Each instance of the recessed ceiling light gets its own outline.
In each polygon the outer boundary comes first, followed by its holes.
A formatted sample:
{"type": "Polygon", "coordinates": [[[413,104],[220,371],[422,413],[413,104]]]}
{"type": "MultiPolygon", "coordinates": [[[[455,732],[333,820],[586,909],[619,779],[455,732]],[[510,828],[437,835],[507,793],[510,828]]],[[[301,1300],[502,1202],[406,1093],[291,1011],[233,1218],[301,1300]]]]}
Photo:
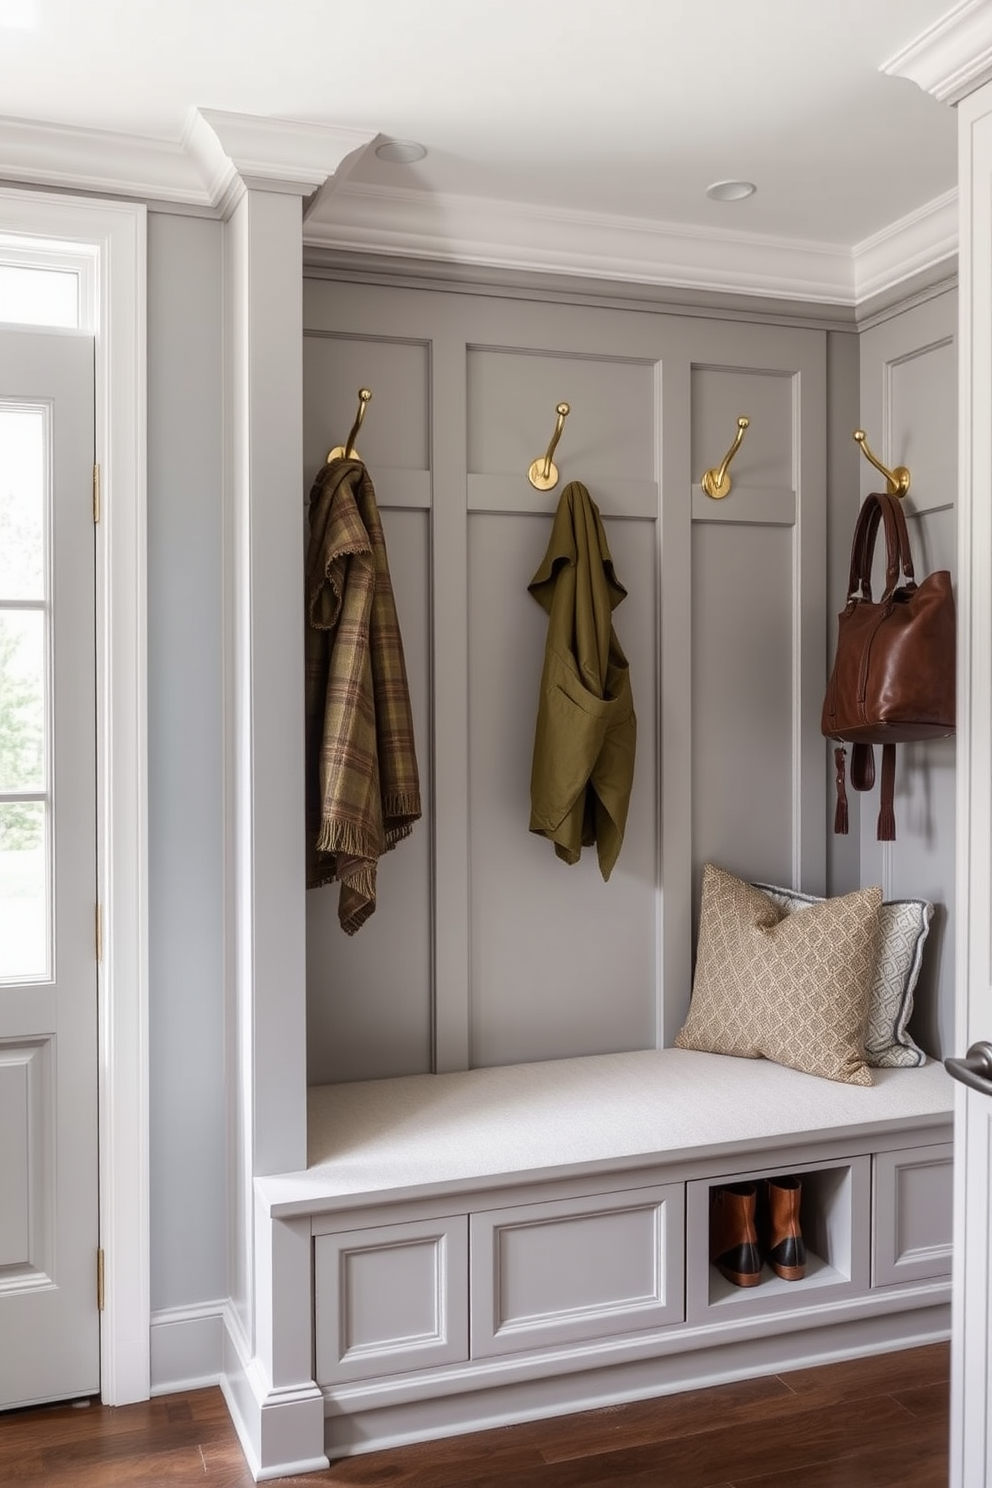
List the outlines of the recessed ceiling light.
{"type": "Polygon", "coordinates": [[[375,152],[377,157],[389,163],[408,164],[421,160],[428,154],[425,147],[415,141],[401,140],[390,140],[384,142],[376,147],[375,152]]]}
{"type": "Polygon", "coordinates": [[[714,200],[724,202],[742,200],[754,194],[757,189],[754,183],[743,180],[722,180],[711,184],[706,191],[706,195],[714,200]]]}

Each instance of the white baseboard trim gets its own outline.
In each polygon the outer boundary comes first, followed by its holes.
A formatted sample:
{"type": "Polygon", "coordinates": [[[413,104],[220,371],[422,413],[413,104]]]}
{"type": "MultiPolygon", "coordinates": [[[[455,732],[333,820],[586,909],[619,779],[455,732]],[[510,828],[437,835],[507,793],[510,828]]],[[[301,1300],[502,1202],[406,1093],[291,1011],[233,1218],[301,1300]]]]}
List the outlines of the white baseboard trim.
{"type": "Polygon", "coordinates": [[[217,1385],[221,1379],[224,1357],[224,1315],[227,1304],[224,1299],[181,1308],[162,1309],[152,1313],[150,1323],[151,1390],[153,1396],[217,1385]]]}

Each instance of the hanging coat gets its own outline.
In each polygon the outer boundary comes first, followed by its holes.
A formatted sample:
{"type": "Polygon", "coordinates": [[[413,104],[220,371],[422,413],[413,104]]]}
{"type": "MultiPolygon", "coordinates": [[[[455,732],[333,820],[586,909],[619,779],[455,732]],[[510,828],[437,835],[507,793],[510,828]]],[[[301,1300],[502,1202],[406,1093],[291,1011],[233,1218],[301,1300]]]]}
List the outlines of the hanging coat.
{"type": "Polygon", "coordinates": [[[616,576],[600,514],[584,485],[571,481],[560,498],[546,555],[528,588],[549,616],[532,765],[530,830],[552,840],[558,857],[571,864],[578,862],[582,847],[596,845],[601,876],[607,881],[621,850],[633,778],[636,732],[628,663],[612,627],[612,612],[628,593],[616,576]]]}
{"type": "Polygon", "coordinates": [[[406,669],[381,523],[371,479],[360,461],[338,458],[321,467],[310,494],[310,536],[306,559],[306,626],[305,661],[307,825],[307,888],[338,880],[341,884],[338,913],[343,930],[353,935],[375,910],[378,859],[411,831],[422,810],[406,669]]]}

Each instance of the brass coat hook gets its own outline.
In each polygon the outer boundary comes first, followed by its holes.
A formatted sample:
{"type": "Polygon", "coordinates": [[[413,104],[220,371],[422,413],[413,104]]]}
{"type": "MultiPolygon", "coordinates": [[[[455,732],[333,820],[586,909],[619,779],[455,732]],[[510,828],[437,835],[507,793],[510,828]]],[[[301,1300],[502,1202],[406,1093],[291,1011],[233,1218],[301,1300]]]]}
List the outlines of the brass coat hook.
{"type": "Polygon", "coordinates": [[[713,499],[721,499],[727,496],[731,489],[732,483],[728,472],[730,464],[740,446],[750,422],[748,417],[742,416],[737,419],[737,434],[720,467],[708,470],[702,476],[701,485],[704,492],[713,499]]]}
{"type": "Polygon", "coordinates": [[[566,402],[561,402],[556,406],[557,422],[545,456],[534,459],[528,470],[529,481],[537,490],[546,491],[551,489],[558,483],[559,473],[552,460],[553,453],[560,438],[564,426],[564,422],[570,411],[570,405],[566,402]]]}
{"type": "Polygon", "coordinates": [[[908,493],[911,482],[911,472],[904,466],[896,466],[891,470],[881,463],[868,446],[865,430],[859,429],[854,431],[853,438],[860,445],[862,452],[868,461],[885,476],[888,483],[887,494],[903,497],[908,493]]]}
{"type": "Polygon", "coordinates": [[[372,391],[367,388],[360,388],[358,394],[359,401],[357,415],[348,437],[346,444],[337,446],[331,449],[326,457],[328,463],[334,459],[339,458],[361,459],[354,444],[356,438],[363,421],[368,404],[372,396],[372,391]]]}

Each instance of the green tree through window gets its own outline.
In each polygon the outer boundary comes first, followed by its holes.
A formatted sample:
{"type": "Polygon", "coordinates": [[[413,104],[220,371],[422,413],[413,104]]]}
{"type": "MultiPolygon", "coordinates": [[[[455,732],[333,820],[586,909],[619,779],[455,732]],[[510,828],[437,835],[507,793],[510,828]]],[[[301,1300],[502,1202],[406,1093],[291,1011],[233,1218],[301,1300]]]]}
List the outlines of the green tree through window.
{"type": "MultiPolygon", "coordinates": [[[[44,739],[42,701],[39,695],[39,680],[25,661],[23,640],[14,627],[0,618],[0,787],[5,791],[36,790],[43,777],[43,755],[44,739]]],[[[41,840],[41,816],[34,802],[7,802],[0,814],[0,850],[21,850],[37,847],[41,840]]]]}

